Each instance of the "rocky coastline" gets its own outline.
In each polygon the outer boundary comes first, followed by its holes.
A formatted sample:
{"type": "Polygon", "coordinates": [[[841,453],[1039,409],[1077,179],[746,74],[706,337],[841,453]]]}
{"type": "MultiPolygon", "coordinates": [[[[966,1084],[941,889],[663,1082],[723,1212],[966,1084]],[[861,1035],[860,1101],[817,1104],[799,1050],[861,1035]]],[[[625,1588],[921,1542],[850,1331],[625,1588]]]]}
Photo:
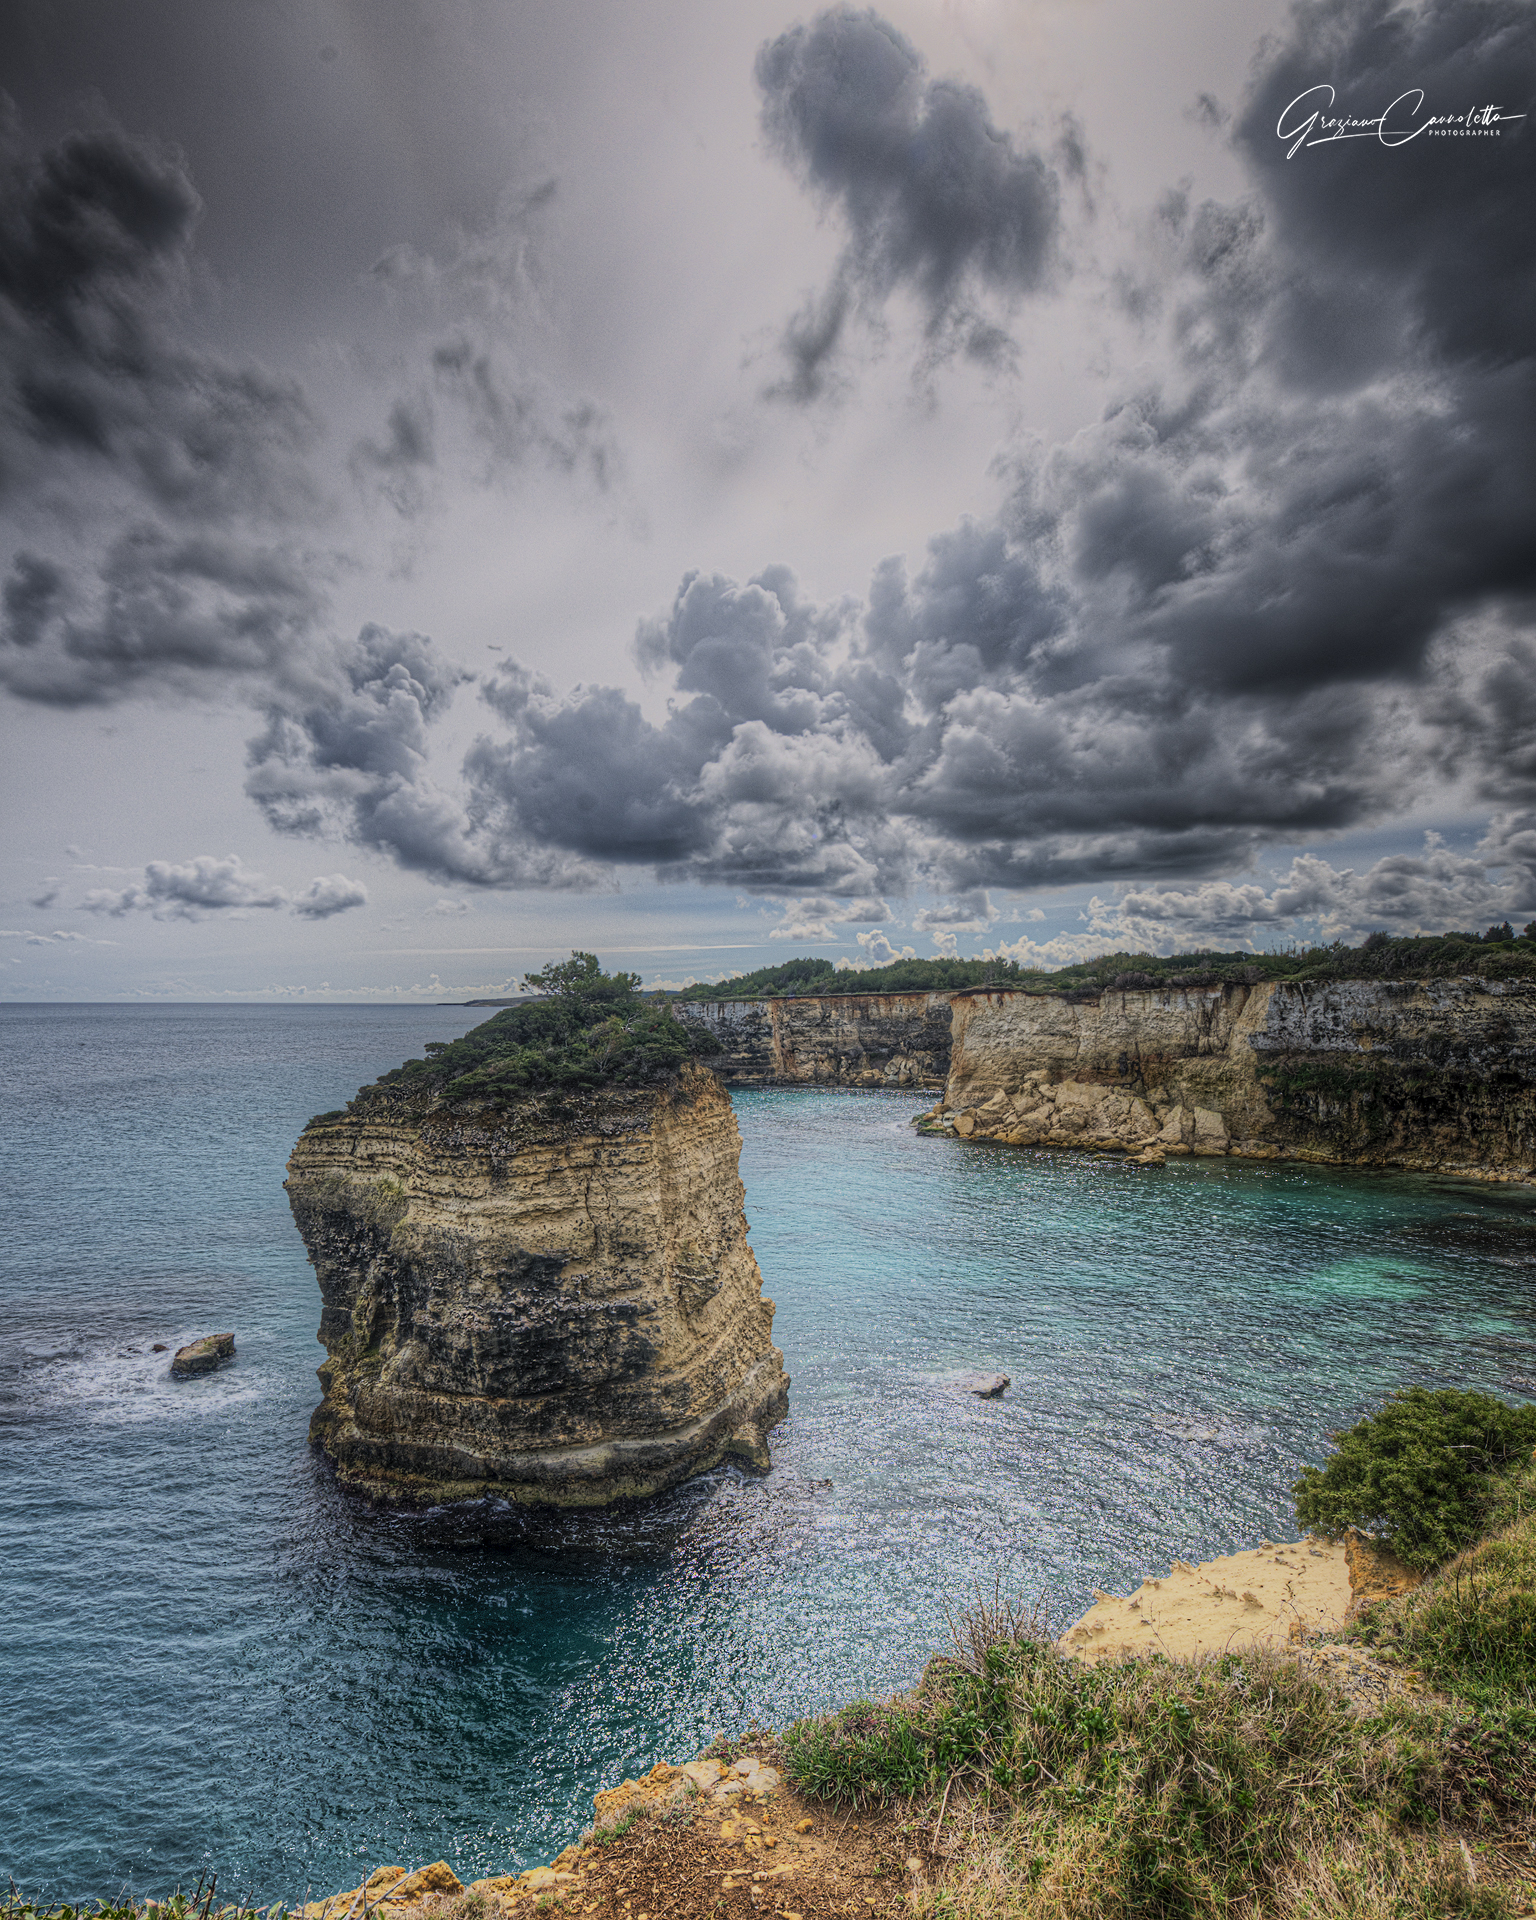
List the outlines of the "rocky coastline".
{"type": "Polygon", "coordinates": [[[450,1100],[440,1090],[378,1086],[305,1128],[288,1166],[288,1198],[321,1288],[324,1398],[310,1429],[344,1484],[379,1501],[420,1505],[490,1497],[511,1503],[586,1506],[653,1494],[729,1459],[765,1469],[768,1432],[786,1413],[788,1384],[744,1218],[739,1133],[727,1093],[707,1068],[690,1063],[658,1085],[604,1087],[497,1102],[450,1100]]]}
{"type": "Polygon", "coordinates": [[[677,1011],[710,1037],[708,1058],[732,1084],[942,1089],[922,1126],[969,1141],[1130,1153],[1149,1165],[1181,1156],[1295,1159],[1525,1183],[1536,1177],[1536,983],[1468,976],[1415,980],[1268,981],[1054,993],[981,988],[899,995],[796,995],[768,1001],[696,1002],[677,1011]]]}

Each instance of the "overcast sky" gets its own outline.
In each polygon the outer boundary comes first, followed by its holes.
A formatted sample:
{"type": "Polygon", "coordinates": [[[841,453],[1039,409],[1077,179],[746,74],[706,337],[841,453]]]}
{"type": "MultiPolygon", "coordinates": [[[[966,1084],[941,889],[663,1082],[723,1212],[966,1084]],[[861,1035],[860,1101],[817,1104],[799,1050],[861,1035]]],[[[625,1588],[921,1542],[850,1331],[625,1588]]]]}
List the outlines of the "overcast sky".
{"type": "Polygon", "coordinates": [[[1044,966],[1118,947],[1170,951],[1529,921],[1536,913],[1536,142],[1536,10],[1527,1],[943,0],[813,12],[752,0],[10,0],[0,17],[5,182],[0,207],[0,718],[5,818],[0,993],[9,998],[466,997],[581,946],[659,983],[709,979],[806,952],[861,966],[903,952],[1005,953],[1044,966]]]}

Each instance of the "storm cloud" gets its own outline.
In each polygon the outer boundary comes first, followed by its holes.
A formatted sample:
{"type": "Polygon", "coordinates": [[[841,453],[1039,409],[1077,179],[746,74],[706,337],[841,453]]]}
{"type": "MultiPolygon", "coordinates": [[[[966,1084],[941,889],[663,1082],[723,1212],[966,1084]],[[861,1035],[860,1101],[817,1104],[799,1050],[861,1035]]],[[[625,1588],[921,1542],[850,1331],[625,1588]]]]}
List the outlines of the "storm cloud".
{"type": "Polygon", "coordinates": [[[223,518],[238,509],[293,516],[312,505],[301,456],[313,437],[314,423],[300,388],[251,365],[238,365],[178,343],[166,321],[182,289],[201,202],[178,159],[112,131],[72,134],[37,159],[10,159],[0,198],[0,360],[5,369],[0,407],[0,487],[7,495],[37,480],[50,456],[70,461],[86,483],[113,470],[129,478],[145,501],[180,520],[223,518]]]}
{"type": "Polygon", "coordinates": [[[103,704],[128,695],[303,675],[324,600],[325,562],[291,531],[319,510],[320,495],[308,462],[317,424],[298,384],[197,349],[186,341],[181,321],[201,201],[177,156],[108,129],[71,135],[38,157],[9,160],[0,211],[0,491],[13,522],[36,538],[15,548],[0,596],[0,683],[25,699],[61,706],[103,704]],[[86,507],[107,532],[94,554],[77,533],[86,507]]]}
{"type": "MultiPolygon", "coordinates": [[[[879,567],[863,600],[812,604],[783,566],[746,581],[690,573],[667,613],[640,623],[636,660],[674,689],[663,721],[612,685],[559,692],[512,666],[483,690],[505,729],[471,750],[458,813],[417,779],[430,701],[356,682],[369,727],[327,716],[305,720],[315,788],[345,796],[351,837],[436,873],[493,885],[540,870],[558,880],[623,865],[796,898],[789,926],[826,929],[832,908],[927,887],[962,903],[990,888],[1196,875],[1248,866],[1267,844],[1368,822],[1416,797],[1430,764],[1452,772],[1475,759],[1483,792],[1505,801],[1536,765],[1536,693],[1526,597],[1536,585],[1536,332],[1463,314],[1468,230],[1498,237],[1499,279],[1518,315],[1536,287],[1536,258],[1511,269],[1504,237],[1536,194],[1531,140],[1507,142],[1447,189],[1459,152],[1284,156],[1273,135],[1274,101],[1301,72],[1330,72],[1341,95],[1364,103],[1412,70],[1456,97],[1488,97],[1508,76],[1536,51],[1536,22],[1525,9],[1430,6],[1399,19],[1373,0],[1335,0],[1299,14],[1292,43],[1272,51],[1234,135],[1255,183],[1244,203],[1192,208],[1173,195],[1159,212],[1165,373],[1120,397],[1064,446],[1017,455],[1002,512],[936,536],[915,575],[896,559],[879,567]],[[1350,385],[1317,377],[1298,343],[1297,285],[1334,333],[1359,299],[1362,272],[1393,319],[1390,343],[1357,340],[1350,385]],[[1378,223],[1414,226],[1414,248],[1353,247],[1335,169],[1364,160],[1378,223]],[[1476,649],[1458,637],[1472,617],[1484,622],[1476,649]]],[[[963,176],[982,207],[959,253],[926,253],[905,141],[936,107],[909,47],[869,15],[837,13],[775,41],[758,62],[780,142],[795,141],[813,185],[847,196],[860,249],[889,279],[900,263],[940,302],[973,270],[1026,285],[1019,195],[1038,175],[1001,142],[989,172],[963,176]]],[[[1192,917],[1261,925],[1283,913],[1242,886],[1229,896],[1193,895],[1192,917]]],[[[267,789],[270,763],[299,764],[278,731],[252,785],[278,824],[307,822],[303,802],[267,789]]],[[[1434,919],[1460,897],[1444,874],[1399,896],[1434,919]]],[[[1388,919],[1389,869],[1371,883],[1388,919]]],[[[989,924],[959,905],[955,926],[989,924]]]]}
{"type": "Polygon", "coordinates": [[[776,37],[760,49],[755,68],[767,145],[844,225],[848,238],[832,284],[789,322],[781,342],[791,373],[778,391],[798,401],[820,396],[854,303],[875,311],[899,287],[919,300],[931,346],[991,361],[1007,351],[1006,337],[978,304],[988,293],[1010,299],[1041,287],[1054,263],[1060,223],[1060,187],[1055,169],[1040,151],[1021,147],[995,125],[981,91],[954,80],[929,78],[923,57],[909,40],[875,12],[837,7],[776,37]]]}
{"type": "MultiPolygon", "coordinates": [[[[834,8],[765,41],[753,69],[766,150],[837,232],[837,265],[783,329],[784,396],[809,402],[839,380],[855,322],[894,326],[915,309],[926,363],[954,354],[1006,370],[1018,302],[1101,305],[1123,349],[1095,416],[1069,435],[1011,435],[996,454],[994,503],[844,581],[821,565],[813,595],[785,564],[690,567],[664,607],[651,573],[617,629],[645,692],[617,668],[558,685],[517,612],[485,627],[506,664],[477,676],[428,633],[332,618],[338,581],[360,567],[319,478],[318,417],[298,384],[196,346],[185,316],[201,202],[177,153],[105,129],[13,165],[0,232],[0,482],[19,529],[0,591],[0,680],[19,698],[63,708],[206,692],[256,712],[246,790],[277,833],[346,844],[465,889],[603,889],[627,872],[732,889],[776,904],[775,938],[856,938],[868,954],[894,949],[879,928],[916,892],[937,896],[909,924],[939,946],[998,932],[998,893],[1083,883],[1120,889],[1088,931],[1099,940],[1241,939],[1302,920],[1326,929],[1520,918],[1536,864],[1536,252],[1518,243],[1536,199],[1536,138],[1513,119],[1494,137],[1288,148],[1276,126],[1296,96],[1326,85],[1339,111],[1365,116],[1420,88],[1426,114],[1536,98],[1536,16],[1522,0],[1307,0],[1261,49],[1236,112],[1199,110],[1244,181],[1223,200],[1148,181],[1139,211],[1101,204],[1088,248],[1083,133],[1030,145],[974,86],[932,75],[916,44],[875,12],[834,8]],[[1312,852],[1257,878],[1268,850],[1379,823],[1434,802],[1496,815],[1482,844],[1335,867],[1312,852]],[[477,679],[479,736],[444,766],[445,716],[477,679]],[[73,488],[93,506],[81,541],[57,503],[73,488]]],[[[537,235],[560,201],[552,177],[443,240],[370,252],[359,275],[409,333],[347,428],[335,468],[404,520],[428,520],[453,462],[480,489],[526,468],[610,487],[617,443],[605,410],[532,369],[514,341],[540,300],[537,235]]],[[[316,919],[357,904],[336,874],[294,897],[247,874],[157,864],[92,906],[118,917],[277,905],[316,919]]],[[[574,587],[539,604],[555,635],[591,618],[574,587]]],[[[763,407],[764,432],[806,431],[798,417],[763,407]]]]}
{"type": "MultiPolygon", "coordinates": [[[[1270,49],[1234,135],[1254,181],[1247,200],[1226,206],[1164,201],[1156,300],[1169,350],[1163,376],[1127,393],[1063,447],[1019,457],[1004,511],[937,537],[915,578],[894,560],[877,572],[864,606],[807,607],[783,568],[746,583],[689,577],[668,618],[641,624],[641,661],[672,669],[679,698],[659,726],[616,688],[530,695],[514,710],[514,739],[471,757],[477,796],[506,828],[605,861],[643,861],[745,886],[855,896],[925,884],[947,892],[1246,865],[1268,841],[1361,824],[1414,797],[1425,764],[1476,765],[1483,793],[1508,799],[1510,778],[1529,778],[1536,711],[1526,599],[1536,582],[1536,456],[1532,255],[1506,243],[1536,194],[1535,145],[1516,135],[1469,158],[1434,145],[1285,157],[1273,127],[1288,87],[1320,72],[1360,111],[1414,74],[1439,107],[1536,90],[1536,22],[1523,7],[1432,5],[1405,15],[1356,0],[1302,9],[1289,43],[1270,49]],[[1472,235],[1497,259],[1502,315],[1483,315],[1472,235]],[[1363,214],[1340,187],[1339,167],[1368,168],[1363,214]],[[1364,289],[1385,321],[1355,322],[1364,289]],[[1473,617],[1486,624],[1477,649],[1460,637],[1473,617]],[[1415,238],[1374,245],[1370,226],[1415,238]]],[[[962,272],[918,243],[901,140],[881,129],[911,123],[927,93],[905,43],[870,16],[839,12],[775,41],[758,62],[771,128],[820,192],[845,196],[859,244],[889,280],[903,261],[940,301],[962,272]]],[[[977,190],[1002,223],[1017,185],[1004,157],[977,190]]],[[[1425,914],[1450,895],[1407,891],[1425,914]]]]}

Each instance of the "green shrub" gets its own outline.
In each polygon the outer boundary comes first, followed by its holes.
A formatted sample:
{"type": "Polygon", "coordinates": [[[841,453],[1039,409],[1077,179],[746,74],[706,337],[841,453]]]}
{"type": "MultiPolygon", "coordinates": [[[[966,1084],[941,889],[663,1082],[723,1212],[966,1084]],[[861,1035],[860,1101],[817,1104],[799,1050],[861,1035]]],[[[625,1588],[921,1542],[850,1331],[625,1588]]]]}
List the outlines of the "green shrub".
{"type": "Polygon", "coordinates": [[[506,1103],[539,1093],[653,1085],[672,1080],[687,1061],[713,1044],[706,1034],[679,1023],[666,1003],[641,995],[639,975],[603,972],[595,955],[577,951],[566,962],[554,963],[523,980],[540,997],[501,1011],[453,1043],[428,1043],[425,1059],[411,1060],[381,1076],[380,1084],[397,1090],[506,1103]]]}
{"type": "Polygon", "coordinates": [[[1325,1467],[1307,1466],[1293,1487],[1299,1524],[1337,1539],[1353,1527],[1382,1535],[1393,1552],[1420,1570],[1437,1566],[1484,1533],[1499,1495],[1501,1478],[1536,1449],[1536,1404],[1513,1408],[1484,1393],[1415,1387],[1390,1398],[1379,1411],[1334,1437],[1338,1450],[1325,1467]]]}

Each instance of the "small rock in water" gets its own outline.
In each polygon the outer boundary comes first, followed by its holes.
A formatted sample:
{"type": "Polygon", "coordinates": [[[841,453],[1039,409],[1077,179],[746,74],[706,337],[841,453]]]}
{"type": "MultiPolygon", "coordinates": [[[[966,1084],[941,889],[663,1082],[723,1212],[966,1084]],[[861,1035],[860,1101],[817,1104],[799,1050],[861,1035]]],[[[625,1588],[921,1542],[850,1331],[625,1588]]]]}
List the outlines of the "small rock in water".
{"type": "Polygon", "coordinates": [[[232,1332],[205,1336],[177,1351],[173,1358],[171,1369],[173,1377],[186,1377],[212,1371],[224,1362],[233,1359],[235,1354],[235,1340],[232,1332]]]}
{"type": "Polygon", "coordinates": [[[1009,1376],[972,1374],[964,1376],[956,1383],[960,1390],[985,1398],[999,1398],[1010,1384],[1009,1376]]]}
{"type": "Polygon", "coordinates": [[[166,1343],[155,1343],[150,1350],[157,1353],[169,1350],[166,1343]]]}

